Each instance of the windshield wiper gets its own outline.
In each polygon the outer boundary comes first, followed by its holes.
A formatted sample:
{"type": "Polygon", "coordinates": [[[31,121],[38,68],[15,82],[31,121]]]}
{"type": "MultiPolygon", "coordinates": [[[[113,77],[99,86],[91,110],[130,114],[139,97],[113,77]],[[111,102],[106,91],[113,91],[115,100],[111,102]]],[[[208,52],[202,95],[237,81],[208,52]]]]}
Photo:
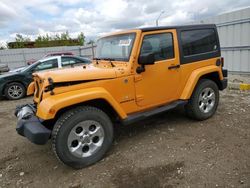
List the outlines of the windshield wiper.
{"type": "Polygon", "coordinates": [[[115,59],[111,58],[93,58],[94,61],[95,59],[98,65],[98,60],[104,60],[109,61],[112,67],[115,67],[114,63],[111,61],[115,61],[115,59]]]}
{"type": "Polygon", "coordinates": [[[116,67],[115,66],[112,61],[115,61],[115,59],[111,58],[103,58],[103,60],[105,60],[109,61],[112,67],[116,67]]]}

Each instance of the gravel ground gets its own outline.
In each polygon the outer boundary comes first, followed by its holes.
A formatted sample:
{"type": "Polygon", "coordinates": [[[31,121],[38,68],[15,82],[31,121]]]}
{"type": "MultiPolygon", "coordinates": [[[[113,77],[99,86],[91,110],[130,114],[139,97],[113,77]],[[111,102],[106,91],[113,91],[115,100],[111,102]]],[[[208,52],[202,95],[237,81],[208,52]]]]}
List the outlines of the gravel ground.
{"type": "Polygon", "coordinates": [[[182,108],[176,109],[130,126],[116,128],[116,135],[114,143],[111,149],[103,160],[92,166],[81,170],[74,170],[58,162],[51,149],[51,142],[43,146],[38,146],[31,143],[26,139],[17,135],[15,129],[16,119],[13,114],[16,105],[25,103],[32,100],[30,97],[19,101],[8,101],[4,100],[0,101],[0,136],[1,140],[0,145],[0,187],[86,187],[164,187],[168,188],[173,187],[250,187],[250,92],[230,91],[221,92],[221,99],[217,112],[211,119],[201,122],[193,121],[185,117],[184,113],[182,108]]]}
{"type": "Polygon", "coordinates": [[[248,74],[242,75],[229,73],[228,78],[229,82],[234,83],[241,83],[250,84],[250,74],[248,74]]]}

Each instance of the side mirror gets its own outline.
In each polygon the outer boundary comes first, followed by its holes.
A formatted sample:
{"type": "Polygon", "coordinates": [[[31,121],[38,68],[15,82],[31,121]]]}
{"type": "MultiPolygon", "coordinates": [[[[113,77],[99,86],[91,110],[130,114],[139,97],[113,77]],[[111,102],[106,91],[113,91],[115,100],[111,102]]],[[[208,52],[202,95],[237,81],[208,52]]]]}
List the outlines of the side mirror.
{"type": "Polygon", "coordinates": [[[138,64],[142,65],[139,67],[137,67],[136,72],[139,74],[143,72],[145,72],[145,65],[153,65],[155,62],[155,54],[151,53],[145,55],[141,55],[138,60],[138,64]]]}
{"type": "Polygon", "coordinates": [[[151,65],[155,63],[155,54],[153,53],[148,53],[150,54],[142,55],[140,56],[138,62],[140,65],[151,65]]]}

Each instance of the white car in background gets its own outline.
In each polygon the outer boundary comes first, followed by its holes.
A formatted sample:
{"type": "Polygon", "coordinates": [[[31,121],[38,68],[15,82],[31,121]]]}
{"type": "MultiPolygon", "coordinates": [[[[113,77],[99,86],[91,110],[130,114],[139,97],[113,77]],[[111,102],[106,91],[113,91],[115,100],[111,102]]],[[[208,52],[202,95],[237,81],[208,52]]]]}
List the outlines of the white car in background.
{"type": "Polygon", "coordinates": [[[70,55],[68,56],[57,56],[47,57],[37,61],[31,65],[19,67],[9,71],[10,73],[19,72],[27,68],[28,67],[36,67],[37,71],[40,71],[44,69],[59,68],[65,67],[68,66],[76,66],[81,64],[90,63],[91,61],[90,59],[82,57],[74,56],[70,55]],[[36,66],[32,66],[35,64],[36,64],[36,66]]]}
{"type": "Polygon", "coordinates": [[[90,63],[91,63],[91,60],[87,58],[75,56],[70,55],[68,56],[63,55],[65,56],[54,56],[45,58],[38,61],[31,65],[29,65],[33,67],[35,64],[35,68],[36,67],[34,71],[40,71],[49,69],[60,68],[67,67],[71,67],[83,64],[90,63]]]}

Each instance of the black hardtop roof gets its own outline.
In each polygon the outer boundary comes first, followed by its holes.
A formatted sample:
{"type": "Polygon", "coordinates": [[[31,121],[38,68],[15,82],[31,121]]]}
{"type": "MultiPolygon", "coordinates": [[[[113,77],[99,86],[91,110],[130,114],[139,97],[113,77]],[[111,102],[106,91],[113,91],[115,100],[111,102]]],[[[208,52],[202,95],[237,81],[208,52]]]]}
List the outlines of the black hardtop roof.
{"type": "Polygon", "coordinates": [[[185,25],[169,26],[165,26],[153,27],[137,28],[143,32],[152,31],[160,30],[175,29],[180,29],[184,30],[187,29],[187,30],[191,29],[195,29],[210,28],[216,28],[216,25],[214,24],[198,24],[194,25],[185,25]]]}

